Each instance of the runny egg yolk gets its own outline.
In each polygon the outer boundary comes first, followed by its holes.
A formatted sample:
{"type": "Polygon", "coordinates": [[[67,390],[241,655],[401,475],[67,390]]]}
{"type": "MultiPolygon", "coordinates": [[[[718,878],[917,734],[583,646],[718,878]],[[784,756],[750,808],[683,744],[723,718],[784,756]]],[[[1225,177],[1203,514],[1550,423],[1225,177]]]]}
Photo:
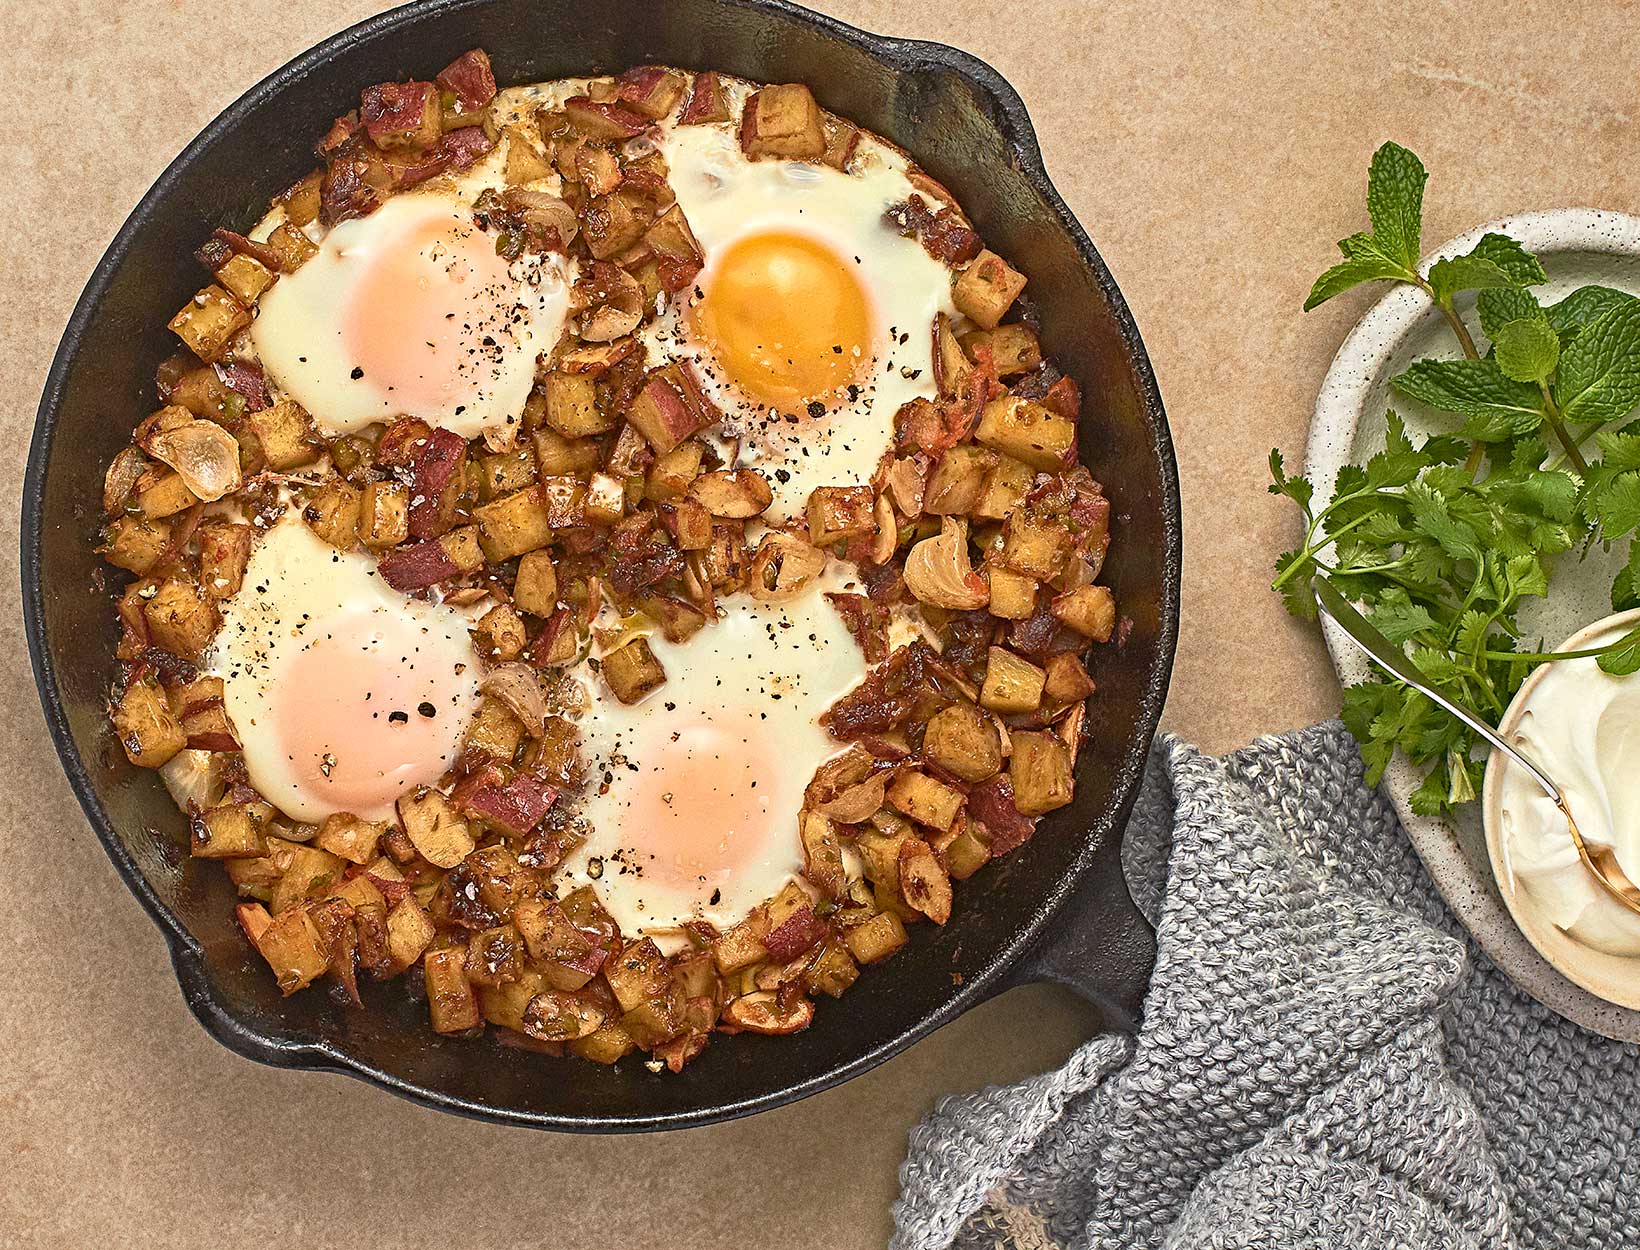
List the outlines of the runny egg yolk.
{"type": "Polygon", "coordinates": [[[741,873],[755,872],[769,860],[783,857],[788,848],[774,837],[770,806],[776,799],[774,787],[766,784],[783,764],[754,721],[727,714],[718,720],[704,719],[680,726],[661,722],[648,727],[633,744],[633,757],[647,763],[625,786],[624,828],[642,831],[645,877],[659,887],[703,898],[741,873]]]}
{"type": "Polygon", "coordinates": [[[763,405],[786,412],[801,413],[810,402],[824,402],[858,380],[872,360],[875,338],[872,310],[863,287],[847,261],[821,242],[794,232],[765,232],[742,237],[724,250],[707,273],[693,311],[696,333],[712,352],[720,368],[743,394],[763,405]]]}
{"type": "Polygon", "coordinates": [[[369,262],[352,293],[343,318],[348,353],[357,363],[357,374],[408,410],[461,409],[497,370],[505,347],[513,339],[507,325],[515,300],[508,264],[485,233],[442,214],[416,220],[369,262]]]}

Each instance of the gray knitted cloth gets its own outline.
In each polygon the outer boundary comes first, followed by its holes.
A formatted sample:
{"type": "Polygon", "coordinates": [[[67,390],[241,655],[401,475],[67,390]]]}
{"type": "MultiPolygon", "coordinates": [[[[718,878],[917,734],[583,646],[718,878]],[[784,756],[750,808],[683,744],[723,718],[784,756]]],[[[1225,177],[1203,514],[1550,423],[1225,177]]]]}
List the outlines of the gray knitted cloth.
{"type": "Polygon", "coordinates": [[[1158,924],[1159,955],[1139,1038],[1099,1037],[1082,1046],[1062,1069],[1017,1085],[946,1098],[912,1134],[896,1214],[895,1250],[1185,1247],[1446,1248],[1454,1247],[1640,1247],[1640,1049],[1608,1041],[1565,1022],[1517,990],[1466,938],[1439,898],[1384,798],[1364,785],[1357,750],[1339,724],[1333,723],[1258,743],[1220,761],[1177,741],[1159,741],[1128,837],[1128,874],[1139,903],[1158,924]]]}

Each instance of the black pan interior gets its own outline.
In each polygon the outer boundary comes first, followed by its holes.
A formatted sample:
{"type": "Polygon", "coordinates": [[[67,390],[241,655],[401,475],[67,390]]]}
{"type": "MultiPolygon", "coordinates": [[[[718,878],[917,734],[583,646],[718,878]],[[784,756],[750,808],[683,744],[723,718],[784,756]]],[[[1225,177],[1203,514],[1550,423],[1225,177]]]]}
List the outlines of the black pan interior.
{"type": "Polygon", "coordinates": [[[650,5],[524,0],[460,0],[398,9],[335,37],[253,89],[183,154],[140,205],[91,279],[50,374],[26,481],[23,550],[25,608],[42,696],[72,782],[117,866],[167,934],[187,1000],[209,1030],[238,1051],[268,1063],[339,1068],[452,1110],[541,1127],[603,1131],[671,1127],[720,1119],[800,1097],[870,1066],[992,991],[1079,877],[1118,874],[1116,844],[1165,692],[1178,616],[1179,520],[1176,475],[1159,397],[1139,337],[1113,280],[1048,183],[1021,102],[993,70],[945,46],[878,39],[783,3],[689,0],[650,5]],[[645,61],[722,69],[757,80],[810,82],[823,104],[898,142],[958,194],[989,243],[1025,271],[1045,318],[1046,347],[1080,380],[1089,398],[1081,451],[1114,499],[1117,526],[1107,574],[1133,627],[1126,647],[1099,655],[1092,745],[1081,762],[1076,802],[1045,821],[1032,846],[987,869],[963,888],[957,917],[941,931],[924,925],[912,949],[862,979],[841,1001],[822,1003],[814,1028],[793,1038],[720,1038],[680,1076],[650,1074],[635,1058],[611,1069],[432,1035],[401,984],[370,987],[367,1011],[344,1009],[320,991],[282,1000],[234,926],[230,883],[216,867],[187,859],[180,818],[154,774],[128,767],[104,722],[104,696],[116,640],[110,596],[91,550],[103,467],[153,405],[152,366],[174,348],[164,323],[201,281],[189,254],[215,225],[253,222],[271,194],[312,166],[311,141],[373,81],[430,74],[470,45],[488,49],[503,83],[614,71],[645,61]]]}

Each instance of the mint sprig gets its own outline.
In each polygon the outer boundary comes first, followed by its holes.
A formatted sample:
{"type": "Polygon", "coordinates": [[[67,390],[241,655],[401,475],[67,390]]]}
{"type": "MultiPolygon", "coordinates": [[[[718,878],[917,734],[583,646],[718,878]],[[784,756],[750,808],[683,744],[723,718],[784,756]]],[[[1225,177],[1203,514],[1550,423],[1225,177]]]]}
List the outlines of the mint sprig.
{"type": "MultiPolygon", "coordinates": [[[[1440,260],[1419,271],[1425,167],[1409,150],[1388,142],[1373,155],[1366,198],[1371,229],[1339,241],[1344,259],[1315,281],[1306,310],[1367,281],[1393,281],[1422,289],[1446,319],[1461,359],[1419,359],[1391,381],[1394,391],[1451,417],[1450,431],[1416,442],[1396,412],[1386,414],[1386,448],[1363,464],[1345,466],[1324,503],[1307,477],[1288,473],[1279,451],[1271,452],[1271,492],[1292,500],[1305,520],[1303,542],[1277,559],[1275,585],[1291,613],[1310,620],[1318,614],[1313,579],[1324,574],[1443,691],[1481,714],[1498,719],[1532,667],[1561,657],[1590,656],[1611,674],[1640,671],[1640,628],[1605,647],[1556,655],[1523,637],[1518,617],[1523,602],[1552,593],[1556,563],[1640,534],[1640,369],[1640,298],[1609,288],[1589,285],[1546,307],[1530,289],[1547,281],[1542,264],[1515,239],[1489,232],[1465,255],[1440,260]],[[1474,291],[1481,344],[1456,309],[1456,296],[1474,291]]],[[[1345,690],[1342,718],[1361,744],[1373,783],[1398,750],[1427,772],[1412,800],[1415,810],[1435,815],[1475,798],[1483,769],[1481,746],[1470,731],[1423,695],[1400,683],[1378,676],[1345,690]]],[[[1632,543],[1610,592],[1614,610],[1640,606],[1640,543],[1632,543]]]]}

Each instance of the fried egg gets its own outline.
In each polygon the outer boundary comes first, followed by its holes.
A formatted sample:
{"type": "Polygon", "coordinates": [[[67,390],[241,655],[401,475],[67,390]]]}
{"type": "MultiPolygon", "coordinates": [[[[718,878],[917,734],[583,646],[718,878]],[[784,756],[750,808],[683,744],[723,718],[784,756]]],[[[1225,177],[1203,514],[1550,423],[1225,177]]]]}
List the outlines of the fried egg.
{"type": "Polygon", "coordinates": [[[224,680],[224,706],[240,742],[247,771],[254,788],[290,817],[314,823],[339,810],[372,820],[392,819],[396,798],[415,785],[435,783],[455,760],[478,702],[481,670],[464,615],[449,607],[410,599],[383,584],[367,554],[340,552],[320,540],[292,508],[256,543],[240,590],[223,603],[223,623],[205,663],[207,672],[224,680]]]}
{"type": "Polygon", "coordinates": [[[679,645],[653,634],[647,640],[666,673],[666,683],[634,706],[622,705],[597,677],[587,682],[590,705],[580,723],[589,788],[580,811],[591,832],[562,870],[570,881],[592,884],[625,933],[658,935],[696,918],[727,929],[794,877],[803,865],[797,821],[805,790],[817,767],[842,748],[819,724],[821,714],[865,676],[864,657],[816,579],[798,598],[767,605],[739,595],[722,602],[723,617],[679,645]]]}
{"type": "Polygon", "coordinates": [[[250,334],[263,368],[279,389],[306,408],[323,434],[333,436],[400,415],[417,417],[470,438],[515,427],[534,382],[536,359],[559,340],[569,301],[562,257],[526,255],[510,263],[496,252],[496,237],[473,224],[470,186],[458,181],[451,189],[395,195],[370,215],[342,222],[324,236],[315,255],[264,293],[250,334]]]}
{"type": "Polygon", "coordinates": [[[690,357],[707,392],[726,414],[721,433],[742,439],[742,459],[771,477],[775,499],[767,517],[778,523],[800,515],[814,486],[868,484],[893,436],[894,415],[906,401],[935,395],[932,327],[937,313],[952,313],[951,271],[885,220],[885,210],[914,193],[902,158],[882,144],[864,142],[850,173],[814,163],[747,159],[729,126],[677,126],[663,133],[659,145],[669,164],[672,188],[702,250],[704,267],[687,299],[653,326],[654,354],[690,357]]]}

